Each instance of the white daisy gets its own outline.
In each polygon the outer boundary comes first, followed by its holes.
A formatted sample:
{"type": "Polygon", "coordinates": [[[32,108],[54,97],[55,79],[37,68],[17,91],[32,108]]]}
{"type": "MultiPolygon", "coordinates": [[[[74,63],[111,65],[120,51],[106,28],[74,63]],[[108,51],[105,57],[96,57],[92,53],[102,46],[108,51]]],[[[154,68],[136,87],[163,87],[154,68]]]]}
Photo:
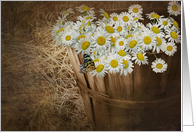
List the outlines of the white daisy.
{"type": "Polygon", "coordinates": [[[58,25],[54,25],[52,29],[52,35],[54,40],[56,37],[57,36],[62,32],[65,31],[64,25],[60,26],[58,25]]]}
{"type": "Polygon", "coordinates": [[[95,15],[93,14],[89,15],[86,15],[84,18],[84,19],[86,22],[87,24],[89,20],[91,22],[95,19],[96,19],[95,15]]]}
{"type": "Polygon", "coordinates": [[[167,35],[164,37],[169,39],[167,40],[170,42],[180,43],[181,42],[181,38],[180,37],[182,36],[179,35],[179,31],[176,31],[171,29],[167,29],[166,31],[167,35]]]}
{"type": "Polygon", "coordinates": [[[139,36],[134,35],[133,37],[130,37],[124,41],[126,41],[125,45],[126,44],[125,46],[127,50],[128,49],[130,51],[135,51],[138,47],[143,46],[139,43],[141,43],[139,36]]]}
{"type": "Polygon", "coordinates": [[[117,51],[121,50],[122,48],[124,51],[125,47],[125,46],[127,43],[126,39],[123,37],[119,37],[121,38],[117,39],[116,43],[116,47],[117,51]]]}
{"type": "Polygon", "coordinates": [[[89,12],[95,8],[89,8],[88,6],[82,5],[80,7],[76,7],[78,11],[82,13],[85,12],[89,12]]]}
{"type": "Polygon", "coordinates": [[[99,60],[101,61],[96,61],[95,64],[96,69],[92,71],[91,70],[92,77],[96,75],[98,77],[99,76],[104,77],[107,72],[108,74],[108,64],[106,60],[99,60]]]}
{"type": "Polygon", "coordinates": [[[181,14],[181,5],[176,1],[173,1],[169,2],[169,5],[167,9],[168,9],[168,13],[171,15],[175,15],[176,16],[181,14]]]}
{"type": "Polygon", "coordinates": [[[153,62],[152,63],[151,68],[153,68],[153,71],[157,73],[162,73],[167,70],[167,65],[164,60],[163,61],[160,57],[158,60],[158,58],[153,62]]]}
{"type": "Polygon", "coordinates": [[[162,19],[158,19],[158,25],[165,29],[170,27],[172,25],[172,21],[171,23],[170,19],[166,18],[160,18],[162,19]]]}
{"type": "Polygon", "coordinates": [[[144,20],[143,16],[138,14],[132,17],[132,18],[135,23],[136,23],[140,20],[144,20]]]}
{"type": "Polygon", "coordinates": [[[177,22],[178,21],[176,21],[171,17],[170,16],[171,23],[172,21],[173,27],[170,29],[177,31],[179,31],[180,30],[179,25],[177,22]]]}
{"type": "Polygon", "coordinates": [[[145,31],[141,33],[141,37],[140,41],[141,39],[140,43],[142,44],[142,48],[145,50],[151,50],[155,43],[155,40],[154,42],[156,35],[154,34],[149,30],[143,30],[145,31]]]}
{"type": "Polygon", "coordinates": [[[123,12],[120,14],[120,18],[118,18],[122,21],[120,22],[124,22],[122,23],[129,25],[127,24],[131,24],[132,20],[132,16],[127,12],[123,12]]]}
{"type": "Polygon", "coordinates": [[[111,25],[107,25],[106,27],[105,25],[105,31],[106,29],[107,33],[111,34],[115,32],[113,27],[111,25]]]}
{"type": "Polygon", "coordinates": [[[71,30],[67,30],[64,32],[62,32],[59,34],[60,38],[62,44],[65,44],[65,46],[69,47],[69,46],[74,44],[76,41],[76,37],[71,30]]]}
{"type": "Polygon", "coordinates": [[[123,23],[119,22],[117,22],[114,26],[114,28],[115,32],[121,34],[119,35],[123,35],[124,31],[125,33],[125,28],[123,23]]]}
{"type": "Polygon", "coordinates": [[[134,67],[132,61],[127,60],[123,59],[122,62],[124,65],[122,69],[121,68],[120,76],[121,74],[122,76],[123,72],[126,77],[127,73],[131,73],[133,71],[132,67],[134,67]]]}
{"type": "Polygon", "coordinates": [[[121,58],[122,59],[128,60],[132,58],[131,57],[127,51],[128,50],[122,50],[122,49],[117,52],[117,53],[121,58]]]}
{"type": "Polygon", "coordinates": [[[133,34],[131,30],[128,34],[128,31],[126,31],[123,33],[123,37],[126,39],[129,39],[127,38],[133,37],[133,34]]]}
{"type": "Polygon", "coordinates": [[[109,19],[109,14],[102,9],[99,10],[101,11],[99,11],[101,16],[102,16],[107,19],[109,19]]]}
{"type": "Polygon", "coordinates": [[[70,8],[65,11],[61,12],[62,17],[63,16],[68,16],[70,13],[74,13],[72,8],[70,8]]]}
{"type": "Polygon", "coordinates": [[[165,47],[165,54],[171,56],[173,56],[176,51],[177,51],[177,45],[176,47],[175,43],[174,43],[170,42],[172,43],[167,43],[165,47]]]}
{"type": "Polygon", "coordinates": [[[109,72],[112,74],[118,73],[123,67],[122,61],[121,57],[117,54],[109,54],[109,56],[107,56],[108,66],[109,72]]]}
{"type": "Polygon", "coordinates": [[[76,21],[76,23],[74,25],[74,30],[77,32],[79,32],[83,34],[84,32],[84,24],[81,22],[80,21],[76,21]]]}
{"type": "Polygon", "coordinates": [[[58,16],[58,20],[56,20],[58,25],[60,26],[64,24],[64,21],[67,19],[63,17],[61,17],[63,18],[59,17],[58,16]]]}
{"type": "Polygon", "coordinates": [[[150,30],[151,32],[152,30],[152,34],[153,32],[156,36],[160,37],[164,37],[165,33],[164,35],[164,32],[162,32],[162,27],[158,27],[160,26],[156,23],[154,24],[148,23],[147,26],[150,30]]]}
{"type": "Polygon", "coordinates": [[[145,27],[143,23],[139,22],[133,25],[134,27],[134,32],[138,31],[140,33],[145,30],[145,27]]]}
{"type": "Polygon", "coordinates": [[[154,11],[149,14],[145,14],[147,15],[147,18],[151,19],[149,20],[159,19],[165,16],[160,16],[156,13],[154,11]]]}
{"type": "Polygon", "coordinates": [[[129,13],[131,13],[131,15],[135,16],[133,15],[139,15],[143,13],[143,9],[140,5],[136,4],[137,5],[131,5],[128,10],[129,13]]]}
{"type": "Polygon", "coordinates": [[[159,53],[161,49],[163,52],[165,50],[166,40],[165,39],[160,37],[156,37],[155,42],[155,44],[152,52],[155,52],[155,49],[157,53],[159,53]]]}
{"type": "Polygon", "coordinates": [[[118,23],[119,19],[119,15],[116,13],[111,13],[110,16],[111,23],[115,24],[118,23]]]}
{"type": "Polygon", "coordinates": [[[84,52],[86,54],[91,54],[89,53],[93,50],[91,49],[94,48],[94,44],[95,42],[93,38],[94,37],[88,36],[84,37],[86,38],[80,38],[82,39],[78,40],[79,44],[75,45],[76,51],[77,49],[77,53],[78,55],[81,51],[83,56],[84,52]]]}
{"type": "Polygon", "coordinates": [[[87,36],[84,34],[79,33],[81,32],[75,32],[73,33],[75,37],[75,42],[74,46],[78,45],[79,44],[79,40],[82,38],[85,38],[87,36]]]}
{"type": "Polygon", "coordinates": [[[96,44],[95,43],[96,47],[96,51],[100,51],[101,50],[105,51],[107,48],[108,47],[112,46],[111,45],[110,38],[110,36],[106,31],[102,30],[100,31],[98,31],[94,33],[94,36],[96,44]]]}
{"type": "Polygon", "coordinates": [[[139,65],[140,67],[141,64],[146,65],[144,64],[148,64],[148,59],[147,58],[149,57],[145,56],[146,53],[142,51],[144,50],[139,50],[139,51],[132,52],[133,58],[132,56],[132,60],[135,60],[135,63],[139,65]]]}

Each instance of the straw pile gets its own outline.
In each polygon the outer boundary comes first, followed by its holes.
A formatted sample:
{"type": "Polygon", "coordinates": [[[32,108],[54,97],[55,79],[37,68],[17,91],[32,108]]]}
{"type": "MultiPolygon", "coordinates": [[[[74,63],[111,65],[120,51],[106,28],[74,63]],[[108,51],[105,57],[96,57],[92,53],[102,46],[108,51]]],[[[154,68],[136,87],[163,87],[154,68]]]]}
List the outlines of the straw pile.
{"type": "MultiPolygon", "coordinates": [[[[94,2],[84,1],[86,2],[77,1],[49,2],[45,1],[39,2],[34,1],[20,2],[1,2],[2,13],[1,20],[1,68],[1,126],[2,130],[16,131],[29,130],[48,131],[50,130],[55,131],[59,130],[63,131],[68,130],[93,130],[85,114],[83,100],[81,96],[74,77],[74,73],[70,64],[66,47],[57,47],[51,36],[52,27],[60,15],[60,12],[72,7],[75,13],[69,18],[75,20],[79,13],[75,11],[75,8],[83,4],[95,8],[96,15],[99,19],[99,8],[105,9],[127,9],[130,5],[138,3],[136,2],[118,1],[94,2]]],[[[142,5],[143,9],[147,5],[142,5]]]]}

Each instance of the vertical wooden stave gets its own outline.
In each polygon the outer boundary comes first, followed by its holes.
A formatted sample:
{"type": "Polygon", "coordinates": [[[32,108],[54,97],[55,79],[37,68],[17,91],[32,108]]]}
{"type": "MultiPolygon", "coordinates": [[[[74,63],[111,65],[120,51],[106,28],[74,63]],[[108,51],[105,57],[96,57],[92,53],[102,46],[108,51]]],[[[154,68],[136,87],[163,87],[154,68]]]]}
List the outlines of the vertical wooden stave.
{"type": "MultiPolygon", "coordinates": [[[[82,84],[86,85],[86,81],[84,77],[79,71],[79,67],[80,63],[77,55],[74,49],[70,47],[69,46],[68,51],[70,62],[73,67],[73,69],[76,75],[76,77],[82,84]]],[[[90,97],[88,97],[88,95],[84,93],[80,90],[84,101],[85,107],[85,112],[88,119],[93,126],[95,126],[94,120],[93,118],[92,107],[90,101],[90,97]]]]}

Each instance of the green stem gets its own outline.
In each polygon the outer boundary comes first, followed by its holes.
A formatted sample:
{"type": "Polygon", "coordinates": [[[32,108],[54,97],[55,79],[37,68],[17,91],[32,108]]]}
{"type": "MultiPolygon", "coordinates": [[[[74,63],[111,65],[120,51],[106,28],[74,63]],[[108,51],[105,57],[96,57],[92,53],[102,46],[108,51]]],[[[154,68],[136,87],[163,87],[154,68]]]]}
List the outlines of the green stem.
{"type": "Polygon", "coordinates": [[[168,22],[170,15],[170,13],[168,17],[168,18],[163,28],[164,30],[164,28],[168,22]]]}
{"type": "Polygon", "coordinates": [[[137,25],[139,29],[139,27],[138,22],[137,20],[137,25]]]}
{"type": "Polygon", "coordinates": [[[155,24],[155,19],[154,17],[153,24],[155,24]]]}
{"type": "Polygon", "coordinates": [[[157,60],[157,57],[154,53],[154,55],[157,60]]]}
{"type": "Polygon", "coordinates": [[[86,11],[84,11],[84,17],[86,15],[86,11]]]}

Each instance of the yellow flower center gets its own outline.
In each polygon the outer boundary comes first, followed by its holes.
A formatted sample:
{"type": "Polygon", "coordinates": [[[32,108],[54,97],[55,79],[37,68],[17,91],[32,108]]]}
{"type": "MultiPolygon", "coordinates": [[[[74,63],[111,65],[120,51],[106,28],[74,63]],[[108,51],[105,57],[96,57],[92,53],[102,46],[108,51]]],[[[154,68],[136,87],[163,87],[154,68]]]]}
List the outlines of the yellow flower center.
{"type": "Polygon", "coordinates": [[[89,20],[88,22],[88,26],[91,26],[91,22],[89,20]]]}
{"type": "Polygon", "coordinates": [[[82,27],[80,25],[79,29],[80,31],[82,27]]]}
{"type": "Polygon", "coordinates": [[[65,30],[62,28],[58,30],[57,34],[58,34],[63,31],[65,30]]]}
{"type": "Polygon", "coordinates": [[[85,35],[80,35],[77,40],[77,41],[81,39],[81,38],[85,38],[85,35]]]}
{"type": "Polygon", "coordinates": [[[138,12],[138,8],[133,8],[133,12],[136,13],[138,12]]]}
{"type": "Polygon", "coordinates": [[[174,26],[177,28],[178,28],[178,23],[175,21],[173,21],[174,26]]]}
{"type": "Polygon", "coordinates": [[[168,45],[166,49],[169,51],[170,51],[174,48],[170,45],[169,46],[168,45]]]}
{"type": "Polygon", "coordinates": [[[128,67],[128,65],[129,65],[127,61],[123,59],[122,62],[123,60],[124,68],[123,66],[124,69],[128,67]]]}
{"type": "Polygon", "coordinates": [[[114,21],[117,21],[118,19],[115,15],[113,18],[114,21]]]}
{"type": "Polygon", "coordinates": [[[157,34],[160,33],[159,29],[156,27],[152,27],[152,31],[157,34]]]}
{"type": "Polygon", "coordinates": [[[113,47],[117,44],[114,43],[110,46],[113,47]]]}
{"type": "Polygon", "coordinates": [[[116,68],[118,65],[118,61],[115,59],[113,59],[113,61],[112,59],[110,63],[111,67],[116,68]]]}
{"type": "Polygon", "coordinates": [[[118,26],[117,29],[118,32],[121,32],[122,31],[122,27],[120,26],[118,26]]]}
{"type": "Polygon", "coordinates": [[[167,21],[163,21],[163,25],[168,25],[168,22],[167,21]]]}
{"type": "Polygon", "coordinates": [[[95,59],[92,61],[96,62],[99,62],[99,59],[95,59]]]}
{"type": "Polygon", "coordinates": [[[122,50],[121,50],[117,53],[121,56],[125,56],[127,54],[122,50]]]}
{"type": "Polygon", "coordinates": [[[150,36],[146,36],[145,38],[144,36],[144,43],[148,45],[149,44],[151,43],[151,37],[150,36]]]}
{"type": "Polygon", "coordinates": [[[177,5],[173,5],[172,8],[173,11],[177,11],[178,9],[177,5]]]}
{"type": "Polygon", "coordinates": [[[155,45],[157,46],[160,46],[162,42],[160,38],[158,37],[156,37],[156,41],[159,42],[155,45]]]}
{"type": "Polygon", "coordinates": [[[139,53],[138,52],[137,57],[138,59],[142,61],[144,60],[144,58],[143,54],[139,53]]]}
{"type": "Polygon", "coordinates": [[[163,65],[160,63],[159,63],[155,66],[159,69],[162,69],[163,65]]]}
{"type": "Polygon", "coordinates": [[[85,6],[84,6],[80,9],[84,11],[89,11],[91,9],[89,7],[85,6]]]}
{"type": "Polygon", "coordinates": [[[106,26],[105,29],[108,33],[114,33],[114,30],[112,26],[106,26]]]}
{"type": "Polygon", "coordinates": [[[123,46],[124,42],[122,41],[120,41],[119,44],[121,46],[123,46]]]}
{"type": "Polygon", "coordinates": [[[81,47],[84,51],[85,50],[90,46],[90,42],[88,41],[86,41],[82,43],[81,47]]]}
{"type": "Polygon", "coordinates": [[[128,22],[129,20],[128,16],[124,16],[123,19],[124,22],[128,22]]]}
{"type": "Polygon", "coordinates": [[[58,23],[59,24],[62,22],[59,20],[58,23]]]}
{"type": "Polygon", "coordinates": [[[106,19],[109,19],[109,14],[107,12],[103,12],[104,15],[106,19]]]}
{"type": "Polygon", "coordinates": [[[64,38],[68,41],[71,40],[71,36],[69,35],[68,35],[64,38]]]}
{"type": "Polygon", "coordinates": [[[64,11],[64,14],[68,14],[69,12],[70,11],[66,11],[65,13],[64,11]]]}
{"type": "Polygon", "coordinates": [[[126,37],[127,40],[129,38],[132,37],[134,36],[132,34],[128,34],[126,37]]]}
{"type": "Polygon", "coordinates": [[[105,43],[105,38],[103,36],[99,36],[101,37],[98,37],[97,42],[99,45],[104,45],[105,43]]]}
{"type": "Polygon", "coordinates": [[[89,16],[85,18],[87,19],[87,20],[91,18],[91,16],[89,16]]]}
{"type": "Polygon", "coordinates": [[[134,17],[134,20],[138,20],[139,18],[140,17],[136,17],[135,19],[134,17]]]}
{"type": "Polygon", "coordinates": [[[130,40],[129,46],[130,48],[134,48],[136,46],[137,42],[136,40],[132,40],[131,42],[130,40]]]}
{"type": "Polygon", "coordinates": [[[155,13],[150,16],[153,18],[159,19],[159,15],[155,13]]]}
{"type": "Polygon", "coordinates": [[[173,39],[177,39],[177,33],[173,31],[171,32],[171,36],[173,39]]]}
{"type": "Polygon", "coordinates": [[[104,65],[101,64],[97,66],[96,71],[96,72],[100,73],[104,68],[104,65]]]}
{"type": "Polygon", "coordinates": [[[113,44],[115,44],[116,40],[115,38],[111,37],[110,37],[113,44]]]}

